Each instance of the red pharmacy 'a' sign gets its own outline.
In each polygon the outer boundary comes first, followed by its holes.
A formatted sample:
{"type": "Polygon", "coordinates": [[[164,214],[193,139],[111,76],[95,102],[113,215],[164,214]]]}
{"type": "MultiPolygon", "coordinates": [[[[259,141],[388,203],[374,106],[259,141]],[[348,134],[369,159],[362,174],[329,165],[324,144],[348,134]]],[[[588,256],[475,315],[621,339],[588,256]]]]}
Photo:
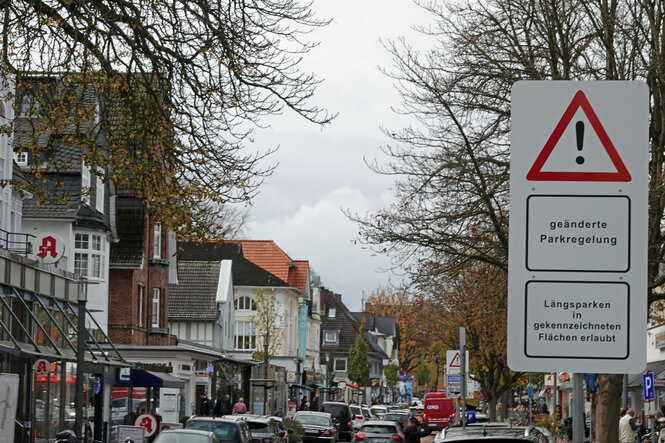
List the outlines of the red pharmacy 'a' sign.
{"type": "Polygon", "coordinates": [[[529,171],[526,177],[528,181],[576,181],[599,182],[631,182],[631,176],[584,93],[580,90],[576,94],[529,171]],[[590,171],[543,171],[542,169],[564,132],[570,124],[575,114],[579,108],[581,108],[617,171],[604,172],[590,171]]]}

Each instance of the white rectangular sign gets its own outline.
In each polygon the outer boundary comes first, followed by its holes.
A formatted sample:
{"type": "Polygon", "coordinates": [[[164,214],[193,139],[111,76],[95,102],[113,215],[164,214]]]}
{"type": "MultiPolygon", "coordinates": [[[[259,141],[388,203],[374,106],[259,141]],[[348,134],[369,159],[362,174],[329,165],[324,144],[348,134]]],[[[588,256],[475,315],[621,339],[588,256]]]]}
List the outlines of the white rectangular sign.
{"type": "Polygon", "coordinates": [[[646,366],[646,283],[648,160],[648,89],[644,83],[627,81],[521,81],[512,86],[508,317],[508,363],[512,370],[545,372],[560,371],[620,373],[640,373],[646,366]]]}

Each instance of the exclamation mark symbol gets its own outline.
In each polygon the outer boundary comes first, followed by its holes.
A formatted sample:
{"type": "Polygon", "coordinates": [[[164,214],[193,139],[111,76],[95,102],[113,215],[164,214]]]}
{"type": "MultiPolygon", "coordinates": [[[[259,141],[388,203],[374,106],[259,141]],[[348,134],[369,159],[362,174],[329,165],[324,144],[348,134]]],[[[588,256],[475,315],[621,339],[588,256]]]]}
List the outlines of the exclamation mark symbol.
{"type": "MultiPolygon", "coordinates": [[[[581,152],[583,148],[584,136],[584,122],[579,120],[576,124],[576,132],[577,150],[581,152]]],[[[576,161],[578,165],[582,165],[585,161],[584,157],[580,155],[576,157],[576,161]]]]}

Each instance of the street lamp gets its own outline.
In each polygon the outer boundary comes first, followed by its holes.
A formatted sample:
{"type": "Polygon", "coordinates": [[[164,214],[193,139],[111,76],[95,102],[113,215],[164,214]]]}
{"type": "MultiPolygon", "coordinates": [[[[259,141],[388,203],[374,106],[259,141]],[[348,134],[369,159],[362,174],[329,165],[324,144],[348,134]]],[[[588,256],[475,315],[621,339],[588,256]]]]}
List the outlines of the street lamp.
{"type": "Polygon", "coordinates": [[[87,296],[87,279],[80,279],[77,286],[78,290],[78,312],[77,335],[77,350],[76,354],[77,358],[76,379],[75,390],[76,388],[75,407],[75,433],[85,441],[86,435],[83,429],[83,386],[85,374],[84,366],[85,362],[84,358],[85,354],[86,334],[87,334],[85,324],[87,296]]]}

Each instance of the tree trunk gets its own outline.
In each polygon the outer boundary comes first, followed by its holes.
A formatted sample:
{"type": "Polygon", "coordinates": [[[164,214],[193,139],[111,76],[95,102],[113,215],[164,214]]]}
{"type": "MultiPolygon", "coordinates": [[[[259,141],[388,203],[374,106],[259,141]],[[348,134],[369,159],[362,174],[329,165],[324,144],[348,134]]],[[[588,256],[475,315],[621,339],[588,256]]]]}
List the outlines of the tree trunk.
{"type": "Polygon", "coordinates": [[[623,375],[619,374],[598,374],[596,380],[595,407],[595,412],[594,419],[595,425],[596,441],[604,443],[613,443],[618,442],[618,430],[619,418],[618,414],[621,403],[621,397],[623,381],[623,375]]]}
{"type": "Polygon", "coordinates": [[[496,397],[492,396],[491,397],[487,397],[488,410],[488,414],[490,422],[495,422],[496,420],[496,407],[497,401],[496,397]]]}
{"type": "Polygon", "coordinates": [[[511,401],[510,397],[511,391],[512,390],[508,389],[501,394],[502,402],[501,400],[502,406],[500,412],[501,421],[507,422],[509,417],[509,402],[511,401]]]}

